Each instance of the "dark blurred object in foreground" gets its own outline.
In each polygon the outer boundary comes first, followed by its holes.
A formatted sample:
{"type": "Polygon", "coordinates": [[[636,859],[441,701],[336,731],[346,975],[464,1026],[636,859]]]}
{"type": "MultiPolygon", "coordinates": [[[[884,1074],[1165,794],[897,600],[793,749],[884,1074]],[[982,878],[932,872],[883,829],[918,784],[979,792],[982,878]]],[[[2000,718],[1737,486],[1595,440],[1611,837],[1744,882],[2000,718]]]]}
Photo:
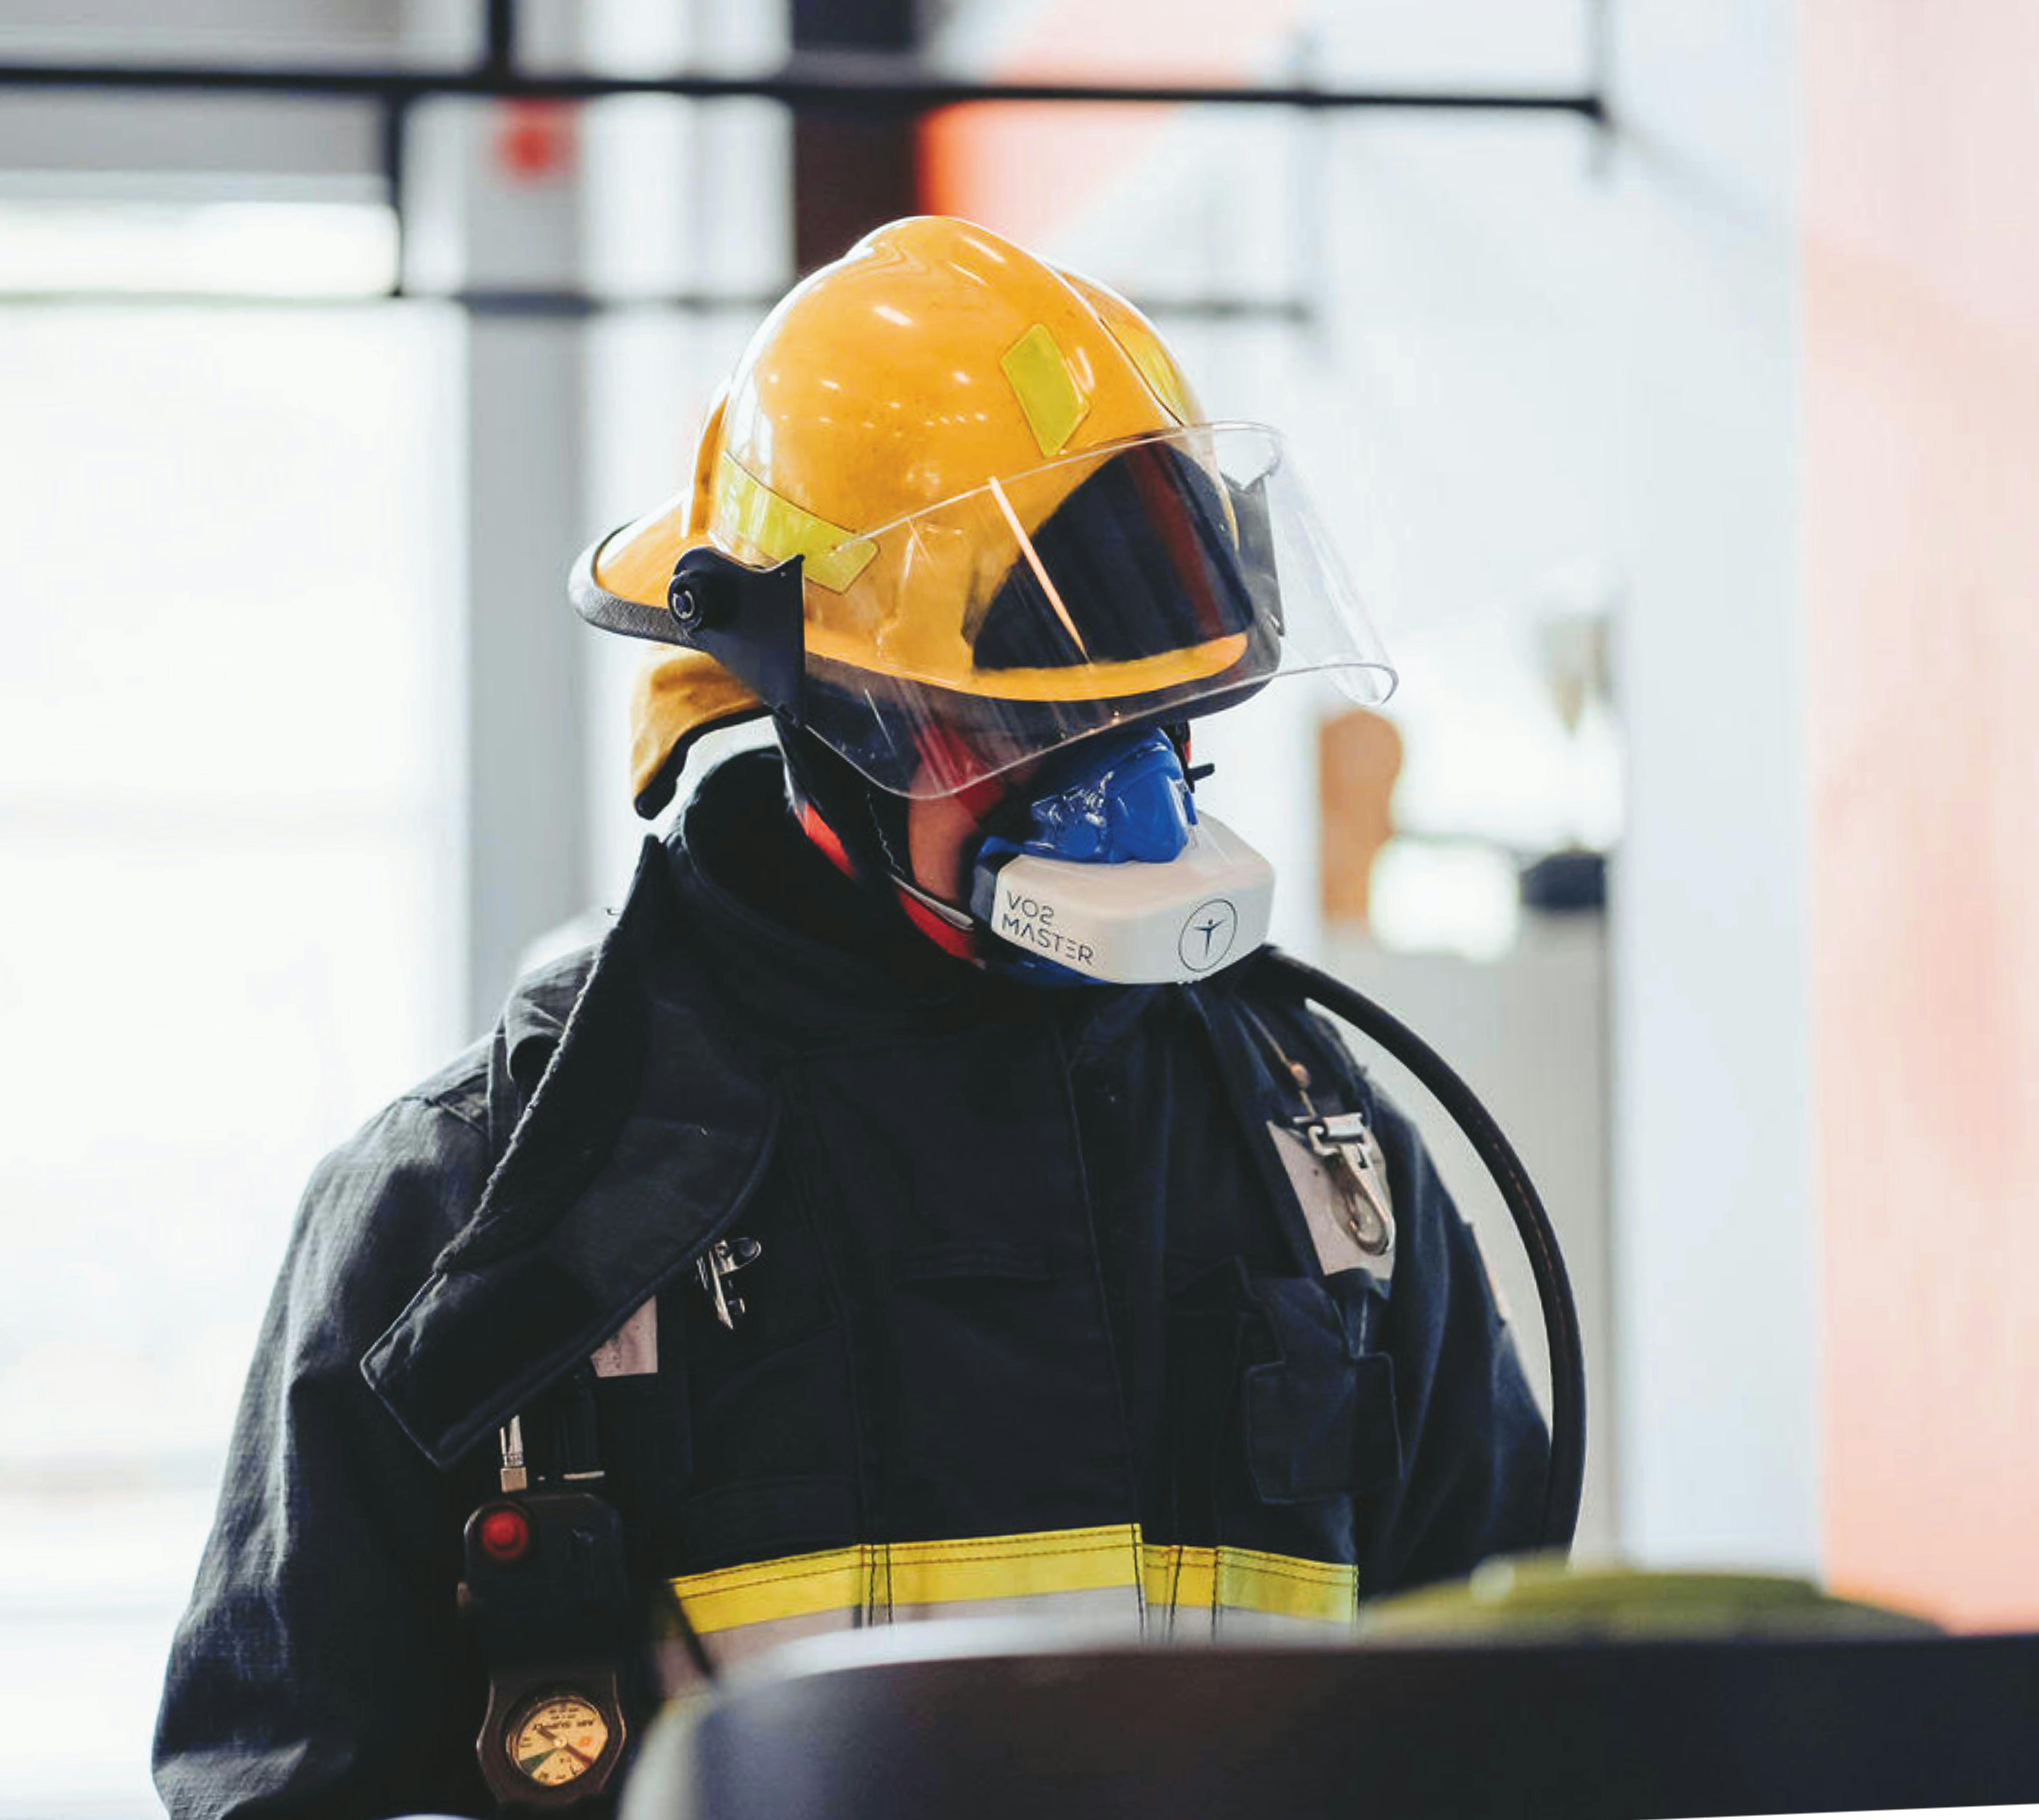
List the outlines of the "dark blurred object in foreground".
{"type": "Polygon", "coordinates": [[[792,1647],[688,1719],[670,1718],[652,1736],[624,1805],[624,1820],[890,1820],[925,1815],[1073,1820],[1491,1813],[1661,1816],[2026,1802],[2039,1799],[2039,1636],[1942,1637],[1902,1628],[1874,1637],[1749,1636],[1648,1641],[1154,1649],[1111,1645],[1072,1651],[1066,1636],[992,1622],[925,1627],[792,1647]]]}

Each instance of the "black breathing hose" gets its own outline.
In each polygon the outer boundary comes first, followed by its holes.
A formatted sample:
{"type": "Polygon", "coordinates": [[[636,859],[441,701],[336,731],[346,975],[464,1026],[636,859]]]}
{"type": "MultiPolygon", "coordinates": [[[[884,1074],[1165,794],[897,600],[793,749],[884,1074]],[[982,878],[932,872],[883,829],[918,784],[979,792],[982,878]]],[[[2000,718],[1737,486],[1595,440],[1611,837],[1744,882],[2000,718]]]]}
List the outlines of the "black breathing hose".
{"type": "Polygon", "coordinates": [[[1468,1138],[1502,1195],[1530,1261],[1541,1309],[1552,1381],[1551,1446],[1543,1513],[1542,1540],[1546,1547],[1569,1548],[1575,1530],[1582,1489],[1585,1436],[1585,1395],[1583,1356],[1575,1305],[1558,1241],[1536,1189],[1505,1134],[1473,1092],[1431,1047],[1399,1020],[1346,982],[1270,947],[1263,951],[1260,964],[1292,990],[1336,1014],[1397,1058],[1438,1101],[1468,1138]]]}

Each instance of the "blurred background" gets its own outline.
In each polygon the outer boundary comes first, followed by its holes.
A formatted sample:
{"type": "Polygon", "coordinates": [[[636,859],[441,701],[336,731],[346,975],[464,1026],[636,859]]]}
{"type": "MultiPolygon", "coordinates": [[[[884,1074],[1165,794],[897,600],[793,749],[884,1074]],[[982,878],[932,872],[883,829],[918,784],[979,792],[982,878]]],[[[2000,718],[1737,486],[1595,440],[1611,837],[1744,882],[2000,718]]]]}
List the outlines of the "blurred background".
{"type": "MultiPolygon", "coordinates": [[[[705,403],[772,299],[878,221],[924,210],[968,215],[1118,287],[1152,313],[1213,412],[1285,428],[1403,674],[1381,720],[1297,681],[1199,730],[1211,800],[1278,863],[1278,940],[1340,971],[1425,1032],[1491,1101],[1558,1218],[1585,1319],[1593,1426],[1582,1549],[1658,1564],[1781,1567],[1973,1627],[2038,1624],[2039,1182],[2039,249],[2024,190],[2039,144],[2039,9],[1998,0],[0,0],[0,1708],[44,1716],[0,1768],[0,1814],[139,1814],[161,1660],[208,1519],[235,1399],[299,1188],[320,1154],[485,1025],[523,959],[624,891],[639,840],[625,766],[632,649],[578,626],[562,579],[583,543],[681,485],[705,403]],[[963,106],[920,76],[981,83],[1284,90],[1285,102],[989,100],[963,106]],[[503,94],[510,73],[693,82],[697,93],[503,94]],[[477,71],[464,95],[411,77],[477,71]]],[[[1539,1361],[1534,1293],[1469,1152],[1420,1107],[1539,1361]]]]}

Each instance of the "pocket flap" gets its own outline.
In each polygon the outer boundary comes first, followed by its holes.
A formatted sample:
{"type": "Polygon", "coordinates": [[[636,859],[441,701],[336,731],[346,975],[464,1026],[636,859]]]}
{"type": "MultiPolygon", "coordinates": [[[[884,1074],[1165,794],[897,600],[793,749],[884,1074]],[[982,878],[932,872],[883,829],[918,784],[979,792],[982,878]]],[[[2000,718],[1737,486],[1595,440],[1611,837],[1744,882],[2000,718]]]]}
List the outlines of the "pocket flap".
{"type": "Polygon", "coordinates": [[[1402,1462],[1392,1360],[1384,1354],[1364,1352],[1350,1328],[1346,1309],[1319,1281],[1304,1279],[1259,1279],[1252,1294],[1269,1319],[1279,1356],[1244,1373],[1243,1418],[1248,1464],[1258,1494],[1266,1503],[1279,1504],[1354,1494],[1399,1476],[1402,1462]]]}

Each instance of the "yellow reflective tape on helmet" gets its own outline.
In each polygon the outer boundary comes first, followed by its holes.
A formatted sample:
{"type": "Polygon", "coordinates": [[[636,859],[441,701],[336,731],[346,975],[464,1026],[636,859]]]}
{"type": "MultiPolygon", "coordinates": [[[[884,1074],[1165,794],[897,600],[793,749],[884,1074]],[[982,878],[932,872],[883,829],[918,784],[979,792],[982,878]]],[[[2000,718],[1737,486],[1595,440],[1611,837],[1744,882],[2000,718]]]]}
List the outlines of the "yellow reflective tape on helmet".
{"type": "Polygon", "coordinates": [[[1128,310],[1106,319],[1104,327],[1129,355],[1143,380],[1177,422],[1186,424],[1191,421],[1194,413],[1183,378],[1172,359],[1142,317],[1128,310]]]}
{"type": "Polygon", "coordinates": [[[1091,403],[1077,383],[1051,331],[1037,322],[1002,355],[1000,364],[1019,402],[1043,456],[1053,457],[1061,454],[1089,411],[1091,403]]]}
{"type": "Polygon", "coordinates": [[[1357,1600],[1357,1571],[1353,1567],[1233,1548],[1144,1544],[1135,1526],[1108,1526],[940,1541],[858,1545],[674,1579],[670,1586],[696,1631],[705,1636],[743,1627],[837,1611],[925,1607],[1135,1587],[1137,1575],[1149,1607],[1234,1609],[1323,1622],[1350,1622],[1357,1600]]]}
{"type": "Polygon", "coordinates": [[[837,594],[849,587],[878,553],[875,544],[856,538],[856,534],[810,512],[769,488],[725,452],[718,462],[716,481],[715,521],[724,535],[746,544],[767,562],[780,564],[796,555],[803,558],[803,578],[837,594]]]}

